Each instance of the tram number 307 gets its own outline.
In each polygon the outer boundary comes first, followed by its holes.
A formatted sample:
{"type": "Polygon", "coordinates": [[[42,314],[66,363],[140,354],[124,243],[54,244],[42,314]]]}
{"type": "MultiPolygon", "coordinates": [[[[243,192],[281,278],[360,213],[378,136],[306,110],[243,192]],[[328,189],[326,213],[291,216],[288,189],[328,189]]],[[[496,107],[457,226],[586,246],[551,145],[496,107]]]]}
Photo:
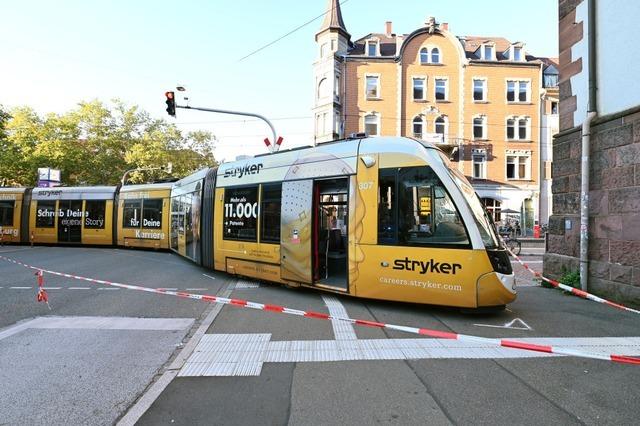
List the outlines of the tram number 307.
{"type": "Polygon", "coordinates": [[[232,218],[241,218],[245,217],[250,218],[250,217],[257,218],[258,214],[258,203],[250,203],[225,203],[225,217],[232,218]]]}

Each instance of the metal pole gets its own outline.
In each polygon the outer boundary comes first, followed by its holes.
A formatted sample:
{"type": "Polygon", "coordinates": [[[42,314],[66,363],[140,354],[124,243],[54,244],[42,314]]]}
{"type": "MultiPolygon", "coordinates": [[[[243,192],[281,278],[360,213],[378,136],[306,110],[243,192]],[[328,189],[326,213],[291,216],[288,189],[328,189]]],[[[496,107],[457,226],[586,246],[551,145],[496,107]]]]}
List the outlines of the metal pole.
{"type": "Polygon", "coordinates": [[[206,108],[186,106],[182,106],[176,105],[176,108],[188,109],[201,111],[218,113],[236,115],[249,116],[257,118],[262,120],[267,123],[271,130],[273,135],[273,144],[271,150],[272,154],[276,148],[276,141],[277,141],[275,128],[271,122],[265,117],[261,115],[253,113],[247,112],[243,112],[227,110],[206,108]]]}

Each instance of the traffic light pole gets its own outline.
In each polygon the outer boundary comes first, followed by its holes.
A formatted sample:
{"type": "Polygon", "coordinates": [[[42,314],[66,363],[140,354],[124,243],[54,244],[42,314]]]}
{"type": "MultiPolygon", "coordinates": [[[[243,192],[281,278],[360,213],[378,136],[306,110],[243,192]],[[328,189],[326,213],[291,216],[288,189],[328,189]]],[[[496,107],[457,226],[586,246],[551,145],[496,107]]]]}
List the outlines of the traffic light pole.
{"type": "Polygon", "coordinates": [[[263,120],[269,126],[272,131],[273,135],[273,143],[271,146],[271,152],[273,153],[276,148],[276,132],[274,127],[272,123],[265,117],[261,115],[253,113],[227,110],[206,108],[176,105],[175,107],[185,109],[202,111],[226,114],[247,116],[254,117],[263,120]]]}

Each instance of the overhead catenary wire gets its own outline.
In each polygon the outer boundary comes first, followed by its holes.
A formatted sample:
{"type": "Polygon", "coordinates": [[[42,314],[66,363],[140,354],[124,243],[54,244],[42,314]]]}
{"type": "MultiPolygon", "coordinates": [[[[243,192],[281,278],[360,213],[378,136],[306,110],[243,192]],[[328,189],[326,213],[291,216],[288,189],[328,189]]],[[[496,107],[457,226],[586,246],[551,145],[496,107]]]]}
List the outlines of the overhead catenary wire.
{"type": "MultiPolygon", "coordinates": [[[[266,44],[244,56],[240,58],[237,62],[241,62],[246,59],[273,45],[279,41],[298,31],[303,28],[329,13],[330,13],[334,10],[333,6],[332,8],[325,11],[319,15],[304,23],[298,26],[272,41],[266,44]]],[[[338,4],[342,5],[348,2],[350,0],[344,0],[338,4]]]]}

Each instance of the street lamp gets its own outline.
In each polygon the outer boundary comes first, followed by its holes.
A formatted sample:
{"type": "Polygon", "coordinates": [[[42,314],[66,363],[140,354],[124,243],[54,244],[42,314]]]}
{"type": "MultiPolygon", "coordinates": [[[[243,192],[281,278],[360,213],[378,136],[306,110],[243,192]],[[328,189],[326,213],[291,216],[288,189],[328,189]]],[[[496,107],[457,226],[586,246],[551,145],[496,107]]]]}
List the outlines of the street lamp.
{"type": "Polygon", "coordinates": [[[154,167],[147,167],[130,169],[125,172],[122,177],[121,181],[121,185],[125,187],[127,176],[131,173],[137,171],[143,171],[160,170],[164,171],[169,174],[171,174],[172,170],[172,163],[168,162],[166,166],[154,167]]]}

